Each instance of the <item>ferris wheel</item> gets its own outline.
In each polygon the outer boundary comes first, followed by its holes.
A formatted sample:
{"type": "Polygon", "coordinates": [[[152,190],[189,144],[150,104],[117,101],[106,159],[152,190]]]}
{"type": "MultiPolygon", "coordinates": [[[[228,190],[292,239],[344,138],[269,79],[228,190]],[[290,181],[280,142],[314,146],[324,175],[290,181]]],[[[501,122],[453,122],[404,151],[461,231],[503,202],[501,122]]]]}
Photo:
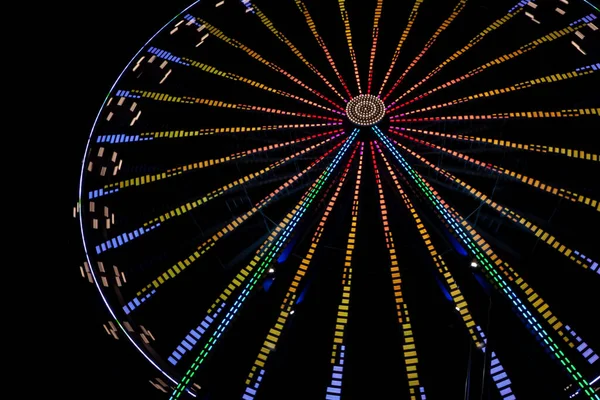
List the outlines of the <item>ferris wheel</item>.
{"type": "Polygon", "coordinates": [[[85,255],[81,276],[95,286],[111,317],[104,326],[108,336],[130,342],[158,373],[150,382],[167,399],[339,399],[393,397],[420,400],[439,398],[491,398],[495,399],[564,398],[600,399],[597,318],[599,278],[600,166],[600,52],[599,9],[588,1],[385,0],[261,0],[200,0],[189,6],[158,31],[132,58],[109,92],[96,119],[85,150],[74,216],[78,218],[85,255]]]}

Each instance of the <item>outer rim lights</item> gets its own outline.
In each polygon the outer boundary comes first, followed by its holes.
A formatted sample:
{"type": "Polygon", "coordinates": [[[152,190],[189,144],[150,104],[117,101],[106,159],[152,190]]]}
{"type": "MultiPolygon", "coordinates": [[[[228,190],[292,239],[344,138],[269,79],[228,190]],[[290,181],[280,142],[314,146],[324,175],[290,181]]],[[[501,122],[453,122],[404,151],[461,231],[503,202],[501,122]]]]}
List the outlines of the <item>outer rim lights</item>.
{"type": "Polygon", "coordinates": [[[361,126],[371,126],[376,124],[382,120],[385,115],[385,105],[383,101],[374,95],[363,94],[355,97],[348,102],[346,106],[346,114],[349,120],[356,125],[361,126]]]}

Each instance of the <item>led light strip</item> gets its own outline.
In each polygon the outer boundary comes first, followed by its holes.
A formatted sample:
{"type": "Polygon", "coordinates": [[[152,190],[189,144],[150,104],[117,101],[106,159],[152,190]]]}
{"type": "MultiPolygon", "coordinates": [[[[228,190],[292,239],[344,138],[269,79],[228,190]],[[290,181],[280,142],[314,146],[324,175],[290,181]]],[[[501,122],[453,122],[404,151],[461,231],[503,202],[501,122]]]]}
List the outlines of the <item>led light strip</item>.
{"type": "MultiPolygon", "coordinates": [[[[404,301],[402,290],[402,280],[397,258],[397,253],[394,242],[387,215],[387,209],[374,149],[373,142],[371,142],[370,147],[379,199],[379,205],[387,250],[388,250],[390,259],[390,268],[393,286],[394,300],[396,304],[396,308],[397,320],[402,330],[404,340],[403,345],[403,352],[407,376],[410,400],[417,400],[418,394],[416,390],[419,386],[418,365],[418,356],[407,304],[404,301]]],[[[422,386],[421,398],[425,399],[425,393],[422,386]]]]}
{"type": "Polygon", "coordinates": [[[403,115],[411,115],[452,106],[483,98],[487,98],[502,94],[515,92],[524,89],[528,89],[537,85],[562,81],[574,78],[581,77],[592,74],[600,69],[600,63],[597,63],[564,73],[560,73],[549,75],[539,78],[517,83],[508,87],[486,91],[467,96],[461,98],[415,110],[405,112],[403,115]]]}
{"type": "Polygon", "coordinates": [[[342,135],[339,134],[302,150],[294,154],[275,162],[264,168],[258,171],[245,176],[222,187],[214,190],[205,196],[195,201],[189,202],[167,212],[144,223],[143,226],[131,232],[121,234],[106,241],[100,244],[95,247],[96,253],[100,254],[112,248],[120,247],[126,243],[155,228],[172,217],[176,217],[184,214],[228,192],[234,188],[237,188],[264,175],[304,154],[320,147],[342,135]]]}
{"type": "Polygon", "coordinates": [[[591,153],[581,150],[535,144],[525,144],[512,142],[507,140],[492,138],[486,138],[445,133],[434,131],[402,127],[396,128],[405,132],[411,132],[431,136],[442,137],[448,139],[492,144],[496,146],[510,148],[517,150],[534,152],[548,154],[556,154],[588,161],[600,162],[600,154],[591,153]]]}
{"type": "Polygon", "coordinates": [[[450,16],[443,22],[429,39],[419,54],[411,61],[409,65],[402,74],[396,81],[392,87],[388,92],[383,98],[384,101],[389,97],[403,80],[408,73],[420,60],[426,53],[435,42],[440,34],[445,31],[456,18],[462,11],[465,7],[468,0],[460,0],[454,8],[450,16]]]}
{"type": "Polygon", "coordinates": [[[373,42],[370,55],[369,64],[368,85],[367,94],[371,94],[372,81],[373,75],[373,70],[376,53],[379,33],[379,21],[381,16],[382,10],[383,0],[377,0],[377,4],[375,10],[373,29],[372,35],[373,39],[373,42]]]}
{"type": "Polygon", "coordinates": [[[353,64],[355,76],[359,94],[362,94],[361,84],[357,60],[353,46],[353,42],[348,13],[345,7],[345,0],[338,0],[341,15],[344,25],[345,32],[348,46],[350,57],[353,64]]]}
{"type": "Polygon", "coordinates": [[[218,134],[257,132],[262,132],[291,129],[302,129],[335,126],[340,126],[344,122],[337,122],[333,123],[306,124],[291,124],[275,125],[255,127],[235,127],[205,128],[191,131],[185,130],[164,131],[152,132],[146,132],[134,135],[119,134],[99,135],[97,138],[97,143],[128,143],[158,139],[167,139],[182,138],[213,135],[218,134]]]}
{"type": "Polygon", "coordinates": [[[545,243],[552,247],[565,256],[579,265],[586,269],[588,268],[600,275],[600,269],[598,263],[590,259],[578,251],[572,249],[562,244],[553,236],[512,210],[497,203],[490,199],[486,195],[450,173],[430,162],[426,159],[400,143],[395,142],[400,148],[426,165],[434,170],[450,182],[460,186],[463,190],[471,195],[513,222],[528,230],[545,243]]]}
{"type": "Polygon", "coordinates": [[[600,211],[600,203],[596,200],[562,188],[557,188],[530,177],[517,173],[496,165],[480,161],[459,152],[422,140],[413,137],[402,133],[393,127],[390,127],[393,134],[428,147],[433,148],[477,166],[482,167],[491,172],[513,178],[521,182],[540,190],[560,197],[575,203],[579,203],[591,207],[597,211],[600,211]]]}
{"type": "Polygon", "coordinates": [[[326,78],[322,75],[318,69],[307,60],[304,56],[283,33],[276,29],[273,23],[258,8],[254,3],[253,5],[254,11],[261,21],[277,38],[279,40],[288,46],[297,57],[316,75],[342,100],[347,101],[326,78]]]}
{"type": "Polygon", "coordinates": [[[536,111],[512,112],[488,114],[474,115],[458,115],[431,117],[411,118],[404,118],[404,114],[390,117],[390,120],[394,122],[416,122],[439,121],[487,120],[496,119],[517,119],[521,118],[525,119],[542,118],[573,118],[587,116],[600,116],[600,108],[584,108],[582,109],[567,109],[559,111],[536,111]]]}
{"type": "Polygon", "coordinates": [[[453,79],[426,92],[402,104],[396,105],[398,98],[387,107],[390,113],[409,104],[422,99],[437,91],[444,89],[463,81],[480,73],[487,69],[501,64],[533,50],[543,43],[550,43],[557,39],[564,37],[581,29],[596,18],[595,14],[591,14],[574,22],[565,28],[558,30],[552,32],[522,46],[518,49],[512,52],[501,56],[476,68],[457,78],[453,79]]]}
{"type": "Polygon", "coordinates": [[[255,51],[246,46],[237,40],[227,36],[219,29],[207,22],[199,18],[194,17],[190,15],[186,15],[185,19],[197,21],[209,31],[214,36],[230,45],[243,51],[256,60],[275,71],[281,74],[298,85],[307,90],[321,99],[329,103],[339,110],[343,112],[343,109],[339,105],[307,85],[302,81],[280,67],[273,63],[268,61],[255,51]]]}
{"type": "Polygon", "coordinates": [[[311,239],[310,246],[296,273],[280,307],[280,312],[275,323],[269,331],[258,355],[245,382],[246,388],[242,397],[243,400],[250,400],[254,398],[264,377],[265,365],[271,352],[275,350],[281,334],[284,329],[297,298],[297,291],[311,264],[312,259],[320,242],[324,229],[325,225],[341,191],[346,179],[358,147],[357,145],[351,154],[350,158],[343,171],[336,188],[311,239]]]}
{"type": "Polygon", "coordinates": [[[139,90],[131,90],[131,93],[138,94],[143,98],[147,98],[158,101],[171,102],[189,104],[200,104],[212,107],[227,108],[248,111],[254,111],[275,114],[299,117],[333,121],[337,122],[342,121],[340,118],[322,116],[311,114],[286,111],[268,107],[264,107],[245,104],[236,104],[228,103],[212,99],[205,99],[186,96],[172,96],[165,93],[151,92],[139,90]]]}
{"type": "Polygon", "coordinates": [[[570,376],[584,391],[591,400],[600,400],[598,396],[594,394],[588,382],[559,348],[553,340],[513,291],[505,280],[499,275],[491,261],[486,257],[475,241],[470,238],[456,221],[454,216],[447,210],[449,206],[433,194],[432,190],[420,176],[405,160],[393,146],[389,139],[384,135],[378,127],[374,126],[373,130],[381,141],[393,155],[407,173],[412,181],[420,188],[435,208],[451,227],[483,267],[488,277],[493,280],[498,289],[503,292],[514,305],[520,314],[532,328],[532,332],[540,338],[540,343],[551,352],[555,357],[565,368],[570,376]]]}
{"type": "Polygon", "coordinates": [[[305,4],[300,0],[294,0],[297,6],[304,16],[308,26],[316,39],[319,46],[323,51],[329,64],[332,68],[335,74],[339,80],[349,98],[353,97],[352,96],[348,88],[346,83],[339,72],[333,59],[324,41],[316,29],[316,26],[305,4]]]}
{"type": "Polygon", "coordinates": [[[344,363],[344,356],[345,352],[344,337],[345,328],[348,320],[348,314],[350,299],[350,293],[352,278],[352,257],[355,245],[356,238],[360,187],[362,176],[362,166],[364,142],[360,142],[360,149],[357,174],[353,198],[351,214],[351,225],[348,236],[344,265],[342,276],[342,296],[337,313],[334,335],[331,362],[333,371],[330,385],[326,388],[325,400],[339,400],[341,397],[344,363]]]}
{"type": "MultiPolygon", "coordinates": [[[[265,253],[265,257],[257,255],[234,279],[232,283],[237,286],[241,285],[257,264],[260,265],[238,297],[225,317],[205,344],[203,348],[171,395],[170,400],[178,399],[191,381],[196,372],[233,318],[267,268],[287,239],[290,233],[317,195],[339,162],[355,139],[359,129],[355,129],[346,141],[330,165],[310,188],[297,205],[271,234],[264,245],[259,250],[259,254],[265,253]],[[262,251],[265,246],[267,251],[262,251]],[[278,241],[274,242],[276,236],[278,241]]],[[[211,314],[221,302],[226,301],[231,291],[227,288],[209,309],[207,314],[211,314]]]]}
{"type": "Polygon", "coordinates": [[[174,168],[155,174],[147,174],[143,176],[138,176],[124,180],[105,185],[101,190],[94,190],[89,192],[89,199],[116,192],[125,187],[142,186],[140,185],[156,182],[189,172],[241,159],[258,153],[262,153],[305,142],[326,136],[332,136],[342,132],[342,128],[331,131],[312,135],[298,139],[285,142],[277,143],[236,153],[220,158],[196,162],[174,168]]]}
{"type": "MultiPolygon", "coordinates": [[[[490,371],[490,375],[501,396],[505,400],[516,400],[516,398],[512,391],[511,385],[512,383],[499,360],[495,352],[491,350],[490,371]]],[[[480,326],[476,326],[478,332],[482,336],[484,345],[479,349],[485,354],[486,350],[487,340],[483,331],[480,326]]]]}
{"type": "Polygon", "coordinates": [[[521,0],[517,5],[512,7],[510,11],[504,16],[495,21],[473,38],[461,49],[457,51],[434,69],[424,78],[402,94],[395,102],[397,102],[411,93],[443,69],[447,65],[458,58],[477,44],[482,40],[490,33],[494,31],[520,13],[525,5],[530,1],[526,0],[521,0]]]}
{"type": "MultiPolygon", "coordinates": [[[[486,338],[480,327],[476,325],[472,316],[469,310],[468,304],[450,271],[447,267],[441,254],[439,254],[432,243],[431,238],[420,217],[409,198],[402,188],[398,178],[379,146],[378,142],[374,142],[379,154],[383,160],[392,179],[403,201],[406,208],[412,216],[418,231],[434,263],[438,272],[444,279],[449,288],[449,292],[455,307],[460,316],[476,347],[485,353],[486,338]]],[[[516,399],[510,386],[510,381],[506,382],[504,380],[494,379],[497,387],[501,395],[504,400],[512,400],[516,399]]],[[[493,351],[492,356],[491,365],[493,369],[492,376],[500,377],[500,373],[504,372],[498,359],[493,351]]],[[[508,379],[505,372],[504,377],[508,379]]]]}
{"type": "Polygon", "coordinates": [[[389,67],[386,73],[377,96],[377,97],[381,97],[386,84],[391,76],[393,69],[396,64],[401,52],[403,45],[407,38],[415,21],[418,14],[419,9],[424,0],[415,0],[409,16],[408,20],[394,53],[389,67]]]}
{"type": "Polygon", "coordinates": [[[191,65],[204,71],[228,79],[245,83],[253,87],[273,93],[278,95],[296,100],[315,107],[319,108],[338,114],[342,114],[341,111],[335,110],[304,98],[281,90],[272,88],[264,84],[230,72],[222,71],[212,66],[184,57],[182,59],[191,65]]]}
{"type": "Polygon", "coordinates": [[[130,301],[123,307],[126,314],[128,314],[139,306],[149,298],[155,294],[156,290],[168,280],[177,276],[209,250],[216,245],[219,240],[235,230],[239,226],[268,205],[281,193],[292,186],[301,177],[320,164],[324,159],[332,154],[343,143],[341,143],[328,151],[303,170],[289,179],[255,205],[248,211],[242,215],[234,219],[227,224],[218,232],[214,234],[204,242],[189,256],[185,259],[177,262],[174,265],[136,293],[136,297],[130,301]]]}

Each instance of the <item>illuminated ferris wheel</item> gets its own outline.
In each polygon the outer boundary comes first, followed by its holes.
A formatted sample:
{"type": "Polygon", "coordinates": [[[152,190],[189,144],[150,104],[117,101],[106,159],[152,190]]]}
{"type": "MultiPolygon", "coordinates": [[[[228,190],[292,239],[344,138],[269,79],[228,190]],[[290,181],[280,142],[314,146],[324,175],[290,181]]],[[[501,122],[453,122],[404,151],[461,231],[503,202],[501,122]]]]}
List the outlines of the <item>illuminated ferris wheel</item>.
{"type": "Polygon", "coordinates": [[[504,400],[532,398],[531,381],[550,386],[540,396],[559,391],[556,398],[598,399],[600,330],[596,327],[600,268],[598,247],[600,147],[600,65],[598,8],[584,0],[513,1],[453,0],[444,1],[200,0],[188,7],[155,34],[127,65],[111,89],[95,121],[83,158],[78,201],[73,213],[79,220],[86,257],[80,273],[96,287],[111,316],[103,328],[113,338],[129,341],[158,371],[151,384],[167,398],[230,399],[339,399],[393,397],[410,399],[469,398],[471,390],[504,400]]]}

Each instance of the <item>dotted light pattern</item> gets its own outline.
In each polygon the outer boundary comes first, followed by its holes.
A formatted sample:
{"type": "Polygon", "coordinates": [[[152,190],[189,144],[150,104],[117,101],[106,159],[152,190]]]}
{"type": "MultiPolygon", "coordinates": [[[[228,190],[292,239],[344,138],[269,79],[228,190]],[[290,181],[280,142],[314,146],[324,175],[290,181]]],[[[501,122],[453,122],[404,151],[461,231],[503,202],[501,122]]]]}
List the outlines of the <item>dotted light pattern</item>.
{"type": "MultiPolygon", "coordinates": [[[[258,281],[282,247],[289,235],[304,213],[314,200],[321,189],[329,178],[339,162],[356,138],[359,130],[354,130],[351,135],[346,141],[330,165],[313,184],[305,194],[297,205],[273,231],[254,258],[233,280],[231,283],[239,287],[258,264],[259,266],[228,313],[216,329],[171,395],[169,400],[174,400],[180,397],[191,381],[196,372],[220,337],[258,281]]],[[[227,300],[230,289],[226,288],[209,309],[207,314],[211,314],[219,305],[223,301],[227,300]]]]}
{"type": "Polygon", "coordinates": [[[397,252],[394,243],[393,237],[387,215],[388,212],[376,159],[373,143],[371,142],[370,147],[379,199],[379,205],[387,250],[388,250],[390,259],[390,266],[397,320],[402,330],[404,342],[403,343],[403,352],[406,369],[410,400],[417,400],[417,387],[419,387],[418,364],[418,356],[407,304],[405,303],[402,291],[402,282],[401,273],[399,266],[397,252]]]}
{"type": "Polygon", "coordinates": [[[250,400],[254,398],[262,382],[265,369],[265,365],[271,352],[275,350],[280,336],[286,325],[289,317],[297,298],[297,292],[311,264],[312,259],[320,242],[324,229],[325,225],[345,182],[352,163],[358,148],[356,145],[343,171],[336,188],[311,239],[311,243],[306,255],[304,256],[280,307],[280,312],[275,323],[269,331],[258,355],[245,382],[246,386],[245,393],[241,396],[245,400],[250,400]]]}
{"type": "Polygon", "coordinates": [[[374,125],[382,120],[385,115],[385,105],[380,99],[372,95],[364,94],[356,97],[347,103],[346,108],[346,114],[349,120],[353,123],[360,126],[369,126],[374,125]]]}
{"type": "MultiPolygon", "coordinates": [[[[115,193],[111,191],[114,188],[122,189],[128,187],[138,186],[174,177],[184,173],[202,169],[245,158],[253,155],[287,147],[291,145],[300,144],[304,142],[328,136],[333,136],[342,132],[342,129],[335,130],[316,134],[285,142],[276,143],[261,147],[235,153],[224,157],[196,162],[174,168],[169,169],[163,172],[155,174],[147,174],[143,176],[139,176],[105,185],[102,194],[115,193]]],[[[89,194],[92,199],[93,193],[98,191],[92,191],[89,194]]]]}
{"type": "Polygon", "coordinates": [[[558,188],[544,183],[536,179],[504,168],[493,164],[482,162],[464,154],[447,148],[424,141],[402,133],[393,127],[390,129],[393,134],[428,147],[433,148],[447,154],[465,161],[476,166],[484,168],[489,171],[497,174],[509,177],[540,190],[576,203],[584,204],[591,207],[597,211],[600,211],[600,203],[596,200],[562,188],[558,188]]]}
{"type": "Polygon", "coordinates": [[[486,91],[467,96],[461,98],[415,110],[405,112],[403,115],[409,115],[438,109],[453,106],[475,100],[479,99],[492,97],[497,95],[514,92],[543,84],[563,81],[569,79],[581,77],[592,74],[600,69],[600,63],[578,68],[575,70],[564,73],[558,73],[522,82],[503,88],[486,91]]]}
{"type": "MultiPolygon", "coordinates": [[[[490,375],[501,395],[504,400],[515,400],[516,398],[512,391],[511,382],[508,376],[494,351],[491,351],[490,370],[490,375]]],[[[485,354],[486,351],[487,339],[483,331],[480,326],[475,326],[483,339],[483,346],[479,349],[485,354]]]]}
{"type": "Polygon", "coordinates": [[[547,154],[554,154],[589,161],[600,162],[600,154],[591,153],[581,150],[559,147],[535,144],[527,144],[517,143],[502,139],[477,137],[426,130],[403,127],[399,127],[398,130],[406,132],[411,132],[431,136],[442,137],[447,139],[465,141],[479,143],[487,143],[496,146],[509,148],[522,151],[528,151],[547,154]]]}
{"type": "Polygon", "coordinates": [[[559,111],[534,111],[512,112],[499,113],[475,115],[459,115],[413,118],[404,118],[402,114],[390,117],[390,120],[394,122],[416,122],[462,120],[483,120],[506,119],[514,119],[551,118],[573,118],[587,116],[600,116],[600,108],[585,108],[581,109],[567,109],[559,111]]]}
{"type": "Polygon", "coordinates": [[[342,100],[345,101],[345,99],[336,89],[321,73],[317,68],[312,65],[296,47],[289,40],[285,35],[275,28],[273,24],[258,8],[254,3],[253,5],[254,11],[264,25],[282,42],[287,45],[298,58],[316,75],[342,100]]]}
{"type": "Polygon", "coordinates": [[[565,28],[554,31],[522,46],[518,49],[510,53],[505,54],[477,67],[463,75],[457,78],[453,79],[426,92],[402,104],[396,105],[399,100],[398,98],[388,105],[388,109],[390,113],[407,105],[420,100],[439,90],[447,88],[474,76],[482,72],[491,67],[496,66],[527,53],[535,49],[539,46],[545,43],[550,43],[556,40],[576,32],[587,25],[588,21],[597,18],[592,14],[587,16],[574,22],[565,28]]]}
{"type": "Polygon", "coordinates": [[[246,111],[262,112],[290,116],[306,118],[326,120],[340,122],[340,118],[303,113],[280,110],[274,108],[243,104],[233,104],[211,99],[205,99],[186,96],[174,96],[164,93],[151,92],[138,90],[132,90],[131,93],[138,94],[143,98],[148,98],[153,100],[189,104],[200,104],[215,107],[236,109],[246,111]]]}
{"type": "Polygon", "coordinates": [[[353,42],[348,13],[345,7],[345,0],[338,0],[340,10],[342,19],[344,24],[344,28],[348,46],[350,57],[354,68],[354,72],[357,86],[359,94],[362,94],[362,90],[357,60],[353,46],[353,42]]]}
{"type": "Polygon", "coordinates": [[[461,227],[467,222],[448,211],[449,207],[420,176],[405,160],[395,148],[388,138],[384,135],[378,127],[371,127],[377,136],[394,157],[401,165],[410,178],[419,188],[445,221],[449,224],[451,230],[458,236],[460,241],[467,247],[483,268],[486,275],[502,293],[506,295],[516,309],[518,313],[529,325],[533,334],[539,337],[541,345],[549,350],[565,369],[569,375],[586,394],[591,399],[598,399],[587,381],[549,335],[514,292],[503,277],[498,273],[494,264],[498,265],[495,257],[487,258],[485,252],[477,243],[482,238],[474,239],[461,227]]]}
{"type": "Polygon", "coordinates": [[[284,76],[296,84],[323,100],[329,103],[341,111],[344,111],[339,105],[314,89],[282,68],[273,63],[268,61],[255,51],[251,49],[235,39],[230,38],[217,28],[202,19],[188,15],[184,18],[192,20],[200,21],[201,25],[205,27],[211,34],[230,45],[243,51],[256,60],[284,76]]]}
{"type": "Polygon", "coordinates": [[[377,48],[377,44],[379,33],[379,22],[382,12],[383,0],[378,0],[376,6],[374,16],[373,33],[372,31],[373,43],[371,49],[369,63],[368,83],[367,94],[371,94],[372,81],[373,75],[373,70],[376,52],[377,48]]]}
{"type": "Polygon", "coordinates": [[[332,154],[342,144],[342,142],[328,151],[299,173],[290,178],[285,182],[255,205],[248,211],[242,215],[237,217],[224,226],[222,229],[197,247],[195,252],[183,260],[179,261],[166,271],[160,275],[137,293],[135,298],[124,306],[124,310],[127,314],[140,305],[140,302],[154,294],[156,290],[168,280],[177,276],[209,250],[216,245],[219,240],[229,234],[248,219],[253,216],[267,206],[283,192],[288,189],[304,175],[320,164],[324,159],[332,154]]]}
{"type": "Polygon", "coordinates": [[[420,53],[413,59],[409,65],[401,75],[395,82],[393,86],[383,98],[384,101],[388,99],[388,98],[400,84],[404,79],[405,77],[420,60],[427,52],[435,42],[440,34],[445,31],[456,18],[462,11],[465,7],[468,0],[460,0],[454,8],[450,16],[443,22],[429,39],[424,46],[420,53]]]}
{"type": "MultiPolygon", "coordinates": [[[[374,142],[379,154],[383,160],[392,179],[401,197],[406,208],[412,216],[421,237],[434,263],[439,274],[445,281],[448,286],[450,295],[456,310],[459,314],[476,347],[485,353],[486,338],[480,327],[476,325],[472,316],[469,310],[468,304],[450,271],[447,267],[443,258],[438,252],[432,243],[431,238],[420,217],[409,198],[402,188],[397,176],[381,150],[378,143],[374,142]]],[[[498,379],[494,379],[497,387],[502,397],[506,400],[513,400],[515,398],[510,387],[510,382],[507,383],[498,379]]],[[[500,373],[504,372],[498,359],[493,352],[491,365],[494,369],[494,373],[500,373]],[[496,368],[499,364],[500,368],[496,368]]],[[[505,372],[505,377],[508,379],[505,372]]]]}
{"type": "Polygon", "coordinates": [[[415,0],[412,8],[406,25],[402,33],[391,60],[390,65],[386,73],[379,91],[377,97],[381,97],[384,89],[388,81],[400,55],[403,46],[415,22],[420,7],[424,0],[415,0]]]}
{"type": "Polygon", "coordinates": [[[319,47],[323,50],[327,60],[329,64],[332,68],[335,74],[342,85],[348,97],[352,97],[352,96],[345,81],[339,72],[335,63],[324,41],[316,29],[316,26],[305,4],[300,0],[294,0],[297,6],[304,16],[308,26],[318,43],[319,47]]]}
{"type": "Polygon", "coordinates": [[[457,51],[435,68],[422,79],[407,90],[396,100],[396,102],[407,96],[439,72],[446,66],[468,51],[482,40],[490,33],[497,29],[517,15],[523,10],[523,7],[529,2],[526,0],[522,0],[515,6],[504,16],[496,20],[468,42],[464,47],[457,51]]]}
{"type": "Polygon", "coordinates": [[[325,400],[339,400],[341,397],[344,363],[344,355],[345,351],[344,338],[345,329],[348,321],[348,315],[350,300],[350,292],[352,280],[352,257],[355,246],[357,227],[360,187],[362,176],[362,164],[363,158],[364,142],[361,142],[360,149],[357,174],[354,191],[351,214],[351,224],[348,236],[342,275],[342,297],[338,306],[332,350],[331,362],[333,371],[330,385],[326,388],[325,400]]]}
{"type": "Polygon", "coordinates": [[[495,202],[483,193],[468,184],[445,170],[437,166],[400,143],[395,142],[401,149],[417,159],[421,162],[434,170],[447,180],[456,185],[475,198],[481,201],[513,222],[528,230],[542,241],[585,269],[589,268],[600,275],[600,270],[598,263],[590,259],[578,251],[565,246],[552,235],[512,210],[495,202]]]}
{"type": "MultiPolygon", "coordinates": [[[[212,191],[208,194],[194,201],[182,205],[144,223],[140,229],[147,231],[156,227],[171,218],[183,215],[204,204],[219,197],[235,188],[240,187],[246,183],[252,181],[301,156],[324,145],[337,137],[336,135],[300,151],[294,154],[275,162],[264,168],[254,173],[252,173],[212,191]]],[[[131,237],[134,232],[121,234],[97,246],[96,247],[96,253],[99,254],[113,247],[118,247],[139,236],[131,237]]]]}
{"type": "Polygon", "coordinates": [[[97,143],[122,143],[144,141],[158,139],[174,139],[222,134],[273,131],[281,130],[314,128],[334,126],[338,126],[343,124],[343,122],[330,122],[328,123],[306,124],[288,124],[272,125],[253,127],[233,127],[205,128],[191,131],[187,130],[158,131],[156,132],[145,132],[135,135],[118,134],[100,135],[97,138],[97,143]]]}
{"type": "Polygon", "coordinates": [[[192,66],[200,69],[203,71],[228,79],[245,83],[253,87],[273,93],[284,97],[293,99],[318,108],[338,114],[342,112],[322,105],[315,102],[279,89],[275,89],[264,84],[239,75],[231,72],[222,71],[212,66],[184,57],[183,59],[192,66]]]}

